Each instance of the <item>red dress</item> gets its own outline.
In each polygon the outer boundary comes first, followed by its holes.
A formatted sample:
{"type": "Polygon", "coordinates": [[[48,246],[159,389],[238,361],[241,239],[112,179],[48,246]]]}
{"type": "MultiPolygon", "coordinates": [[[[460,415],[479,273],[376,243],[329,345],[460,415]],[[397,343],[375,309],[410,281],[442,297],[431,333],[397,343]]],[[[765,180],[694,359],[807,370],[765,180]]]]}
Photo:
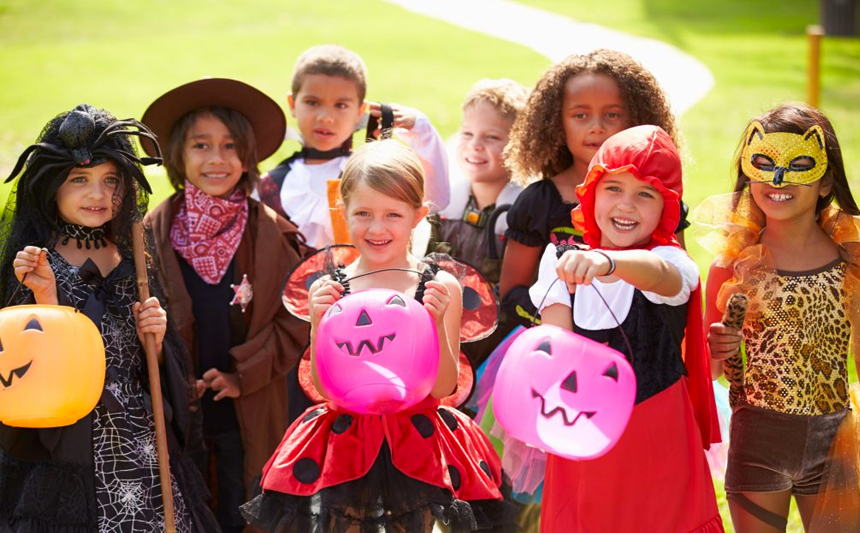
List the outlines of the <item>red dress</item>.
{"type": "MultiPolygon", "coordinates": [[[[262,493],[242,508],[251,524],[270,532],[307,531],[332,532],[364,527],[372,531],[423,531],[432,526],[433,518],[447,524],[449,531],[465,531],[512,526],[516,508],[505,500],[500,460],[486,436],[468,416],[430,396],[409,410],[387,415],[368,415],[346,411],[329,402],[311,407],[289,427],[282,442],[264,469],[261,483],[262,493]]],[[[424,284],[435,275],[436,268],[428,268],[420,283],[416,298],[420,300],[424,284]]]]}

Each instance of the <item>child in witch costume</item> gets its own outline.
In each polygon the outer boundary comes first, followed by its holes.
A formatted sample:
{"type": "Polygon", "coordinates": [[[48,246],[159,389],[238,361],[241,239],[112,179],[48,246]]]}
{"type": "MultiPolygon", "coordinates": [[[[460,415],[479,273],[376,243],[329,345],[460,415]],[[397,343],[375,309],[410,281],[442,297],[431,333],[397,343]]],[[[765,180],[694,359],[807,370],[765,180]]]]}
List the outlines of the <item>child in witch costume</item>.
{"type": "MultiPolygon", "coordinates": [[[[331,401],[311,408],[290,426],[282,443],[263,471],[262,494],[242,508],[250,523],[270,532],[344,532],[349,531],[430,532],[436,519],[448,525],[449,531],[469,531],[509,525],[509,505],[502,499],[500,461],[486,437],[468,417],[439,402],[457,386],[460,319],[463,311],[462,289],[457,279],[433,262],[423,262],[409,253],[410,234],[427,212],[423,195],[423,173],[419,160],[411,150],[396,141],[388,140],[367,144],[356,152],[345,167],[341,188],[345,214],[358,255],[353,263],[333,267],[332,275],[319,278],[310,289],[309,304],[312,333],[316,330],[324,313],[346,294],[370,288],[392,289],[414,297],[423,304],[436,325],[439,343],[439,372],[429,395],[415,406],[393,414],[369,415],[348,411],[331,401]]],[[[320,394],[324,394],[316,374],[313,333],[311,355],[313,379],[320,394]]]]}
{"type": "Polygon", "coordinates": [[[670,136],[657,126],[637,126],[613,135],[602,144],[577,192],[580,203],[571,216],[589,248],[549,245],[541,260],[539,280],[529,291],[544,323],[559,326],[608,345],[625,354],[637,377],[636,405],[625,432],[614,448],[600,458],[574,462],[548,453],[541,517],[542,532],[607,531],[714,532],[723,530],[703,449],[719,438],[709,366],[702,335],[701,293],[697,266],[679,245],[674,235],[680,215],[679,201],[682,191],[680,159],[670,136]]]}
{"type": "Polygon", "coordinates": [[[194,453],[202,449],[197,401],[184,349],[160,302],[162,292],[155,278],[149,281],[153,296],[140,305],[131,246],[131,225],[143,219],[150,189],[139,164],[160,163],[160,157],[137,159],[129,136],[153,137],[144,126],[133,120],[118,121],[107,112],[84,104],[49,121],[37,143],[25,150],[9,179],[21,174],[2,220],[4,240],[0,265],[0,297],[5,304],[29,303],[70,306],[82,311],[99,327],[104,341],[107,369],[104,391],[94,410],[80,421],[65,427],[33,429],[0,426],[0,530],[74,533],[163,531],[164,521],[153,415],[141,339],[147,332],[155,335],[159,352],[177,532],[216,532],[218,527],[205,502],[206,494],[202,479],[185,452],[194,453]]]}
{"type": "Polygon", "coordinates": [[[276,447],[288,424],[287,374],[300,356],[307,339],[307,325],[288,314],[279,301],[286,275],[299,259],[299,235],[296,228],[269,208],[249,197],[259,180],[258,161],[272,154],[282,142],[286,118],[277,103],[255,88],[236,80],[211,78],[188,83],[165,93],[149,106],[142,119],[157,135],[163,144],[168,175],[177,192],[153,210],[148,218],[161,259],[161,275],[179,332],[192,354],[203,411],[204,435],[214,458],[214,472],[208,472],[210,460],[203,464],[210,482],[217,487],[216,499],[219,521],[224,531],[241,531],[245,525],[237,507],[247,500],[246,491],[276,447]]]}
{"type": "Polygon", "coordinates": [[[331,244],[344,242],[345,235],[337,235],[332,218],[340,214],[329,193],[329,184],[336,185],[351,152],[353,134],[367,112],[384,127],[384,131],[375,133],[384,137],[392,133],[415,150],[422,162],[426,178],[426,196],[433,210],[444,208],[448,203],[449,194],[446,155],[442,139],[427,117],[417,110],[395,104],[387,105],[366,102],[367,70],[363,60],[355,53],[339,45],[319,45],[308,49],[299,56],[294,69],[288,103],[301,135],[303,148],[264,176],[257,191],[261,200],[297,225],[311,247],[318,249],[331,244]]]}

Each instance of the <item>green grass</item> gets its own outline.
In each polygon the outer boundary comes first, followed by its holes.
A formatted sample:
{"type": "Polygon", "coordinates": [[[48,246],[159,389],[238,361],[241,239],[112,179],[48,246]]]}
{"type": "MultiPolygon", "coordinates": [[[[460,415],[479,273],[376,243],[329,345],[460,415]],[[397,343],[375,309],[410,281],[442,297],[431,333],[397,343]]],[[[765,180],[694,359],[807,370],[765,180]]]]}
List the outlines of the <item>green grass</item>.
{"type": "MultiPolygon", "coordinates": [[[[252,0],[239,2],[189,0],[132,2],[121,0],[48,0],[36,2],[25,0],[0,0],[0,80],[0,174],[8,173],[22,149],[34,141],[43,125],[53,116],[84,101],[108,109],[120,117],[140,117],[150,102],[174,86],[206,76],[236,77],[259,88],[286,106],[293,65],[300,52],[315,44],[337,42],[359,53],[369,67],[369,99],[403,103],[423,110],[444,134],[452,134],[459,125],[460,105],[469,87],[481,77],[509,77],[531,85],[549,63],[543,56],[518,46],[458,29],[381,2],[252,0]]],[[[159,201],[170,191],[165,178],[156,170],[153,181],[157,186],[153,201],[159,201]]],[[[260,165],[265,171],[296,147],[289,142],[270,160],[260,165]]]]}
{"type": "MultiPolygon", "coordinates": [[[[33,142],[43,125],[54,115],[84,101],[108,109],[120,117],[139,117],[152,100],[176,85],[205,76],[234,77],[255,85],[285,105],[293,63],[300,52],[315,43],[338,42],[360,53],[369,67],[369,98],[406,104],[423,110],[446,137],[458,127],[461,100],[472,83],[482,77],[508,77],[532,86],[550,62],[531,50],[425,18],[379,1],[248,0],[215,2],[199,0],[150,0],[133,2],[122,0],[0,0],[0,176],[5,177],[23,148],[33,142]]],[[[726,0],[719,2],[690,2],[686,0],[608,0],[575,3],[564,0],[524,0],[528,4],[578,19],[665,41],[697,57],[711,69],[717,81],[713,90],[680,120],[684,140],[686,200],[693,206],[706,196],[731,190],[729,164],[747,119],[783,101],[799,101],[805,99],[806,26],[817,22],[818,3],[807,0],[726,0]]],[[[856,195],[860,192],[860,39],[824,39],[821,108],[832,119],[841,143],[845,164],[856,195]]],[[[149,171],[156,189],[153,206],[170,192],[162,171],[149,171]]],[[[711,257],[696,244],[694,230],[688,237],[688,247],[705,272],[711,257]]],[[[296,147],[289,143],[260,167],[267,170],[296,147]]],[[[728,530],[732,530],[720,483],[717,490],[728,530]]],[[[795,512],[788,531],[801,531],[795,512]]],[[[0,188],[1,199],[9,187],[0,188]]]]}

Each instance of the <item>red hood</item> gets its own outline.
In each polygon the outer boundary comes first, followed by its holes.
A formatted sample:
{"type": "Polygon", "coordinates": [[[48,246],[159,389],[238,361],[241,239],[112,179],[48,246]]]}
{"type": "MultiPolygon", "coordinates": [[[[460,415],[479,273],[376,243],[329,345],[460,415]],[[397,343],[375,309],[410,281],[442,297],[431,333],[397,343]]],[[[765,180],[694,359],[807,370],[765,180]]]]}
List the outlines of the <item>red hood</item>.
{"type": "Polygon", "coordinates": [[[575,227],[583,232],[583,239],[592,248],[600,247],[601,231],[596,223],[594,213],[595,189],[601,177],[607,173],[629,172],[639,179],[648,183],[660,192],[665,202],[661,220],[646,248],[664,245],[680,246],[674,235],[680,218],[680,200],[683,190],[681,161],[677,150],[670,136],[662,129],[656,126],[645,125],[623,130],[606,140],[592,159],[585,180],[575,189],[580,202],[570,215],[575,227]]]}

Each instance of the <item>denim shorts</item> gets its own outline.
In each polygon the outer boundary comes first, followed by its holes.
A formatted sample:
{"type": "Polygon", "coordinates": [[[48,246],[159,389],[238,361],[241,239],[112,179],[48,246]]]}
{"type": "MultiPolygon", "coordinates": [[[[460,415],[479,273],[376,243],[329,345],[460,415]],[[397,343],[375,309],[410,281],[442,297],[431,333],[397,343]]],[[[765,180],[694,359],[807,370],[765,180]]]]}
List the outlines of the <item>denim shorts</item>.
{"type": "Polygon", "coordinates": [[[847,410],[821,415],[807,416],[782,413],[746,404],[737,407],[731,417],[729,454],[725,482],[725,492],[779,492],[791,489],[792,494],[807,495],[817,494],[831,445],[841,422],[846,414],[847,410]]]}

